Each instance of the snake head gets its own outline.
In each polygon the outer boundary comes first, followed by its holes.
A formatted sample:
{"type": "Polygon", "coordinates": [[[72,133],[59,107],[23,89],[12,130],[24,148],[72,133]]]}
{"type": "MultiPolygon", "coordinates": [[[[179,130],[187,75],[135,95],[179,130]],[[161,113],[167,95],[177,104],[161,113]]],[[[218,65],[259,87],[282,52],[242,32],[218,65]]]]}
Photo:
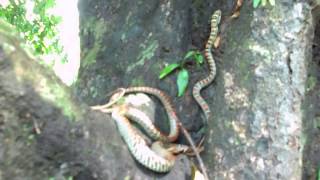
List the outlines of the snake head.
{"type": "Polygon", "coordinates": [[[217,10],[212,14],[211,23],[212,24],[219,24],[220,22],[222,13],[221,10],[217,10]]]}
{"type": "Polygon", "coordinates": [[[125,94],[125,89],[123,88],[120,88],[116,89],[116,90],[111,93],[113,93],[110,98],[108,104],[112,105],[120,101],[121,99],[125,94]]]}
{"type": "Polygon", "coordinates": [[[112,95],[108,103],[104,105],[91,106],[91,109],[95,110],[99,110],[103,112],[107,112],[105,113],[111,112],[111,107],[113,107],[116,103],[120,104],[119,102],[121,99],[125,94],[125,90],[124,88],[120,88],[116,90],[108,94],[108,95],[112,94],[112,95]]]}

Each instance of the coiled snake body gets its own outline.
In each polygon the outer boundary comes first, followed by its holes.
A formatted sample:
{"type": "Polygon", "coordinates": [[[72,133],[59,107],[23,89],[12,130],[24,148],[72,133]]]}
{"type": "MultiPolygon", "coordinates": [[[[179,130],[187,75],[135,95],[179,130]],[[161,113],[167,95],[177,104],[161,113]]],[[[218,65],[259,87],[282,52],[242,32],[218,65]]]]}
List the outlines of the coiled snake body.
{"type": "MultiPolygon", "coordinates": [[[[160,90],[154,88],[148,87],[129,87],[124,90],[125,92],[126,93],[141,92],[153,95],[157,97],[160,100],[164,107],[168,115],[169,122],[170,128],[170,134],[166,135],[160,131],[151,123],[151,124],[147,123],[150,121],[146,121],[146,123],[143,123],[138,122],[148,133],[151,137],[157,140],[160,140],[170,142],[174,142],[178,137],[179,133],[179,129],[178,124],[179,120],[169,98],[165,93],[160,90]]],[[[140,120],[140,122],[142,118],[139,119],[136,115],[138,113],[131,113],[129,112],[126,114],[134,120],[140,120]]]]}
{"type": "Polygon", "coordinates": [[[151,120],[146,114],[139,110],[126,104],[115,106],[112,110],[112,117],[115,121],[122,137],[126,143],[130,152],[131,152],[136,160],[146,167],[156,172],[167,172],[171,169],[174,164],[176,158],[175,154],[183,152],[189,152],[190,148],[185,145],[169,143],[167,142],[172,142],[176,140],[179,133],[178,123],[178,119],[167,95],[161,91],[157,89],[149,87],[131,87],[127,89],[123,89],[124,93],[141,92],[154,95],[154,96],[158,97],[161,102],[163,102],[165,108],[168,114],[170,122],[170,132],[168,136],[165,135],[161,132],[153,125],[151,120]],[[147,144],[144,138],[140,136],[139,132],[134,128],[132,126],[129,119],[130,119],[138,123],[148,134],[150,136],[157,141],[153,143],[151,149],[147,144]],[[163,147],[166,145],[168,147],[163,147]]]}
{"type": "Polygon", "coordinates": [[[148,168],[156,172],[168,172],[172,167],[174,165],[175,157],[168,152],[169,156],[167,156],[157,153],[154,149],[150,149],[150,148],[146,143],[144,139],[140,136],[136,129],[132,128],[132,125],[126,117],[120,112],[122,110],[115,110],[112,112],[112,116],[116,123],[119,131],[123,139],[126,143],[128,147],[129,150],[136,160],[143,165],[148,168]]]}
{"type": "MultiPolygon", "coordinates": [[[[163,143],[173,142],[176,140],[179,134],[179,120],[172,106],[168,96],[158,89],[147,87],[130,87],[123,90],[123,95],[127,93],[140,92],[150,94],[156,96],[164,106],[167,112],[170,124],[170,133],[166,135],[158,130],[144,113],[136,109],[126,105],[121,105],[113,107],[111,111],[105,108],[109,105],[93,107],[93,109],[100,110],[104,112],[111,112],[112,116],[116,123],[120,133],[123,139],[126,143],[130,152],[136,160],[146,167],[156,172],[168,172],[173,167],[175,160],[175,154],[188,151],[190,147],[176,144],[169,144],[169,147],[165,148],[163,143]],[[138,123],[148,134],[152,138],[157,141],[153,143],[151,149],[147,144],[145,140],[130,123],[129,119],[130,119],[138,123]]],[[[205,56],[208,62],[210,72],[208,76],[196,83],[193,89],[193,96],[205,114],[207,120],[211,117],[211,112],[207,103],[201,96],[200,91],[214,80],[216,73],[216,67],[211,51],[214,42],[217,36],[218,29],[218,25],[220,21],[221,11],[217,9],[212,16],[211,23],[211,32],[205,50],[205,56]]]]}
{"type": "Polygon", "coordinates": [[[214,59],[211,52],[213,44],[217,37],[218,31],[218,26],[220,22],[221,16],[221,12],[222,11],[218,10],[213,13],[211,20],[211,29],[210,36],[206,44],[205,49],[205,57],[206,57],[209,68],[209,75],[205,78],[201,80],[200,80],[194,85],[193,90],[193,96],[204,113],[206,118],[206,124],[204,125],[207,125],[208,121],[209,120],[211,116],[211,112],[209,106],[202,96],[201,97],[200,91],[205,87],[209,85],[214,79],[216,75],[216,67],[214,59]]]}

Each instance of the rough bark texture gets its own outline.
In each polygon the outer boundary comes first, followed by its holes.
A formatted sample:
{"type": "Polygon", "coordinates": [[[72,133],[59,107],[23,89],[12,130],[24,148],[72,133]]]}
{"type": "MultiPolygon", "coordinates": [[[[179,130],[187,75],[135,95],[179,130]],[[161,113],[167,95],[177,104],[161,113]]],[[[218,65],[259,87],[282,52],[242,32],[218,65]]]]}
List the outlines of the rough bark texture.
{"type": "Polygon", "coordinates": [[[34,58],[30,58],[21,47],[22,42],[10,27],[0,21],[0,114],[0,179],[24,180],[65,179],[69,177],[86,180],[93,179],[127,179],[133,177],[137,179],[148,179],[152,178],[165,179],[190,178],[190,166],[186,157],[179,157],[173,171],[164,175],[155,174],[142,167],[134,161],[120,137],[111,118],[107,115],[89,110],[88,106],[79,102],[71,97],[69,89],[60,82],[47,67],[41,66],[34,58]]]}
{"type": "MultiPolygon", "coordinates": [[[[158,0],[138,1],[124,0],[116,1],[82,0],[79,5],[81,13],[82,62],[78,81],[74,89],[81,101],[72,98],[68,89],[46,68],[27,56],[12,29],[2,22],[0,26],[0,179],[66,179],[70,177],[78,179],[190,179],[190,171],[189,160],[181,156],[172,171],[164,175],[155,174],[145,169],[135,162],[118,134],[115,125],[108,115],[90,111],[86,104],[100,104],[106,101],[106,93],[123,86],[140,85],[159,87],[172,96],[179,116],[197,141],[203,121],[202,113],[191,97],[190,91],[194,82],[206,75],[204,67],[188,66],[191,76],[189,88],[185,96],[180,99],[176,98],[175,78],[172,76],[162,81],[157,80],[158,72],[168,63],[177,62],[189,48],[203,49],[209,30],[208,20],[215,9],[222,9],[225,20],[231,13],[232,1],[164,1],[158,0]]],[[[214,116],[209,122],[210,130],[203,155],[211,179],[301,179],[315,179],[319,166],[319,109],[317,103],[319,99],[319,54],[311,62],[311,54],[314,26],[317,21],[313,21],[311,13],[312,8],[306,2],[278,1],[275,7],[252,9],[251,4],[245,0],[239,19],[223,22],[222,41],[217,58],[218,73],[214,84],[206,89],[203,93],[209,103],[214,116]]],[[[156,110],[157,124],[163,128],[167,126],[162,108],[156,110]]],[[[313,50],[317,51],[319,47],[319,37],[313,50]]]]}
{"type": "Polygon", "coordinates": [[[308,65],[308,73],[306,85],[306,98],[303,104],[304,114],[304,119],[303,124],[305,135],[305,145],[303,155],[303,164],[304,168],[303,175],[303,179],[320,179],[320,117],[319,109],[320,109],[320,72],[320,4],[320,0],[318,6],[314,6],[312,11],[314,19],[315,29],[315,36],[313,42],[312,48],[313,52],[313,56],[312,60],[308,65]]]}
{"type": "MultiPolygon", "coordinates": [[[[203,156],[209,169],[211,178],[222,179],[299,179],[302,174],[302,154],[305,143],[303,102],[305,98],[308,66],[311,60],[311,47],[313,36],[314,25],[312,21],[311,8],[307,2],[299,1],[280,1],[273,7],[268,6],[264,8],[253,9],[250,2],[245,1],[239,19],[224,22],[222,32],[222,41],[217,58],[218,75],[213,86],[208,87],[203,93],[210,104],[214,116],[210,121],[210,129],[209,136],[203,156]]],[[[202,49],[208,34],[209,27],[208,23],[211,13],[217,9],[222,9],[224,20],[231,14],[232,1],[142,1],[138,3],[127,0],[117,1],[95,1],[80,1],[82,38],[83,60],[77,85],[77,95],[90,104],[104,101],[104,95],[118,87],[144,85],[156,87],[164,90],[173,97],[179,115],[184,124],[191,130],[195,139],[199,137],[202,120],[201,112],[191,97],[190,90],[195,81],[207,74],[203,69],[197,69],[194,65],[189,69],[192,74],[189,89],[184,97],[180,99],[174,98],[176,94],[175,80],[174,75],[163,81],[157,80],[158,74],[165,64],[172,63],[182,58],[187,50],[195,47],[202,49]]],[[[159,113],[158,118],[162,121],[163,116],[159,113]]]]}
{"type": "Polygon", "coordinates": [[[288,2],[279,2],[273,9],[258,9],[251,13],[245,14],[251,11],[244,6],[242,16],[228,27],[224,41],[226,45],[221,47],[224,51],[223,64],[220,68],[220,76],[216,79],[217,87],[217,101],[224,103],[212,105],[216,115],[211,125],[213,130],[210,135],[206,157],[214,157],[207,162],[214,171],[211,175],[217,179],[231,178],[244,179],[299,179],[302,173],[303,127],[303,114],[302,103],[305,98],[305,88],[308,63],[311,59],[311,44],[313,36],[313,29],[311,9],[307,3],[287,1],[288,2]],[[213,126],[218,125],[215,132],[213,126]]]}
{"type": "MultiPolygon", "coordinates": [[[[119,87],[136,86],[148,86],[160,88],[173,97],[179,115],[186,127],[196,133],[202,125],[201,111],[194,103],[191,93],[191,86],[198,80],[206,75],[203,68],[196,68],[195,64],[189,69],[192,74],[200,74],[196,77],[192,77],[186,95],[180,99],[176,98],[177,94],[176,81],[176,73],[163,80],[158,79],[159,73],[164,66],[170,63],[176,63],[183,59],[186,52],[191,48],[196,49],[195,44],[200,45],[199,49],[202,49],[209,33],[209,22],[213,10],[217,9],[218,5],[213,2],[208,3],[194,2],[196,8],[191,8],[191,0],[166,1],[154,0],[136,2],[136,1],[125,0],[93,1],[80,1],[79,6],[80,12],[82,59],[79,76],[76,86],[76,93],[83,100],[89,104],[95,104],[105,102],[105,94],[119,87]],[[193,27],[191,12],[199,12],[204,15],[195,17],[198,24],[193,27]],[[192,44],[194,34],[197,34],[196,43],[192,44]]],[[[158,113],[158,124],[165,129],[169,126],[161,114],[164,113],[158,113]]],[[[200,134],[193,134],[198,138],[200,134]]],[[[214,93],[210,93],[211,97],[214,93]]]]}

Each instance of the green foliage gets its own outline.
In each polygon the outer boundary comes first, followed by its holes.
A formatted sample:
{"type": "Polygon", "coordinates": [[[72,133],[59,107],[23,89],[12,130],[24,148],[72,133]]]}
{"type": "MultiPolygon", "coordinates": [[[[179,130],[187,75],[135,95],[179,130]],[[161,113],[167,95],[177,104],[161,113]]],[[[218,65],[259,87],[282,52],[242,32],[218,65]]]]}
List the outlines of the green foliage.
{"type": "Polygon", "coordinates": [[[46,54],[55,53],[60,54],[62,51],[62,47],[59,43],[57,36],[57,31],[56,26],[61,20],[61,18],[53,15],[48,14],[47,10],[55,5],[55,0],[37,0],[29,1],[34,3],[33,14],[32,12],[30,18],[30,11],[28,14],[26,7],[27,0],[18,0],[20,1],[13,0],[9,0],[10,4],[5,7],[0,6],[0,17],[3,17],[6,21],[15,26],[17,30],[21,33],[23,37],[34,49],[36,54],[46,54]]]}
{"type": "Polygon", "coordinates": [[[159,79],[162,79],[176,69],[180,67],[180,65],[176,63],[172,63],[174,64],[171,64],[167,66],[160,72],[159,79]]]}
{"type": "Polygon", "coordinates": [[[199,65],[203,64],[204,60],[204,58],[202,54],[198,51],[191,50],[187,52],[183,59],[180,63],[174,63],[167,66],[160,72],[159,79],[162,79],[170,74],[174,71],[176,70],[180,71],[178,73],[177,79],[178,95],[179,97],[183,95],[184,94],[188,84],[189,80],[189,74],[185,66],[188,61],[189,60],[193,60],[195,61],[197,65],[199,65]]]}
{"type": "Polygon", "coordinates": [[[320,168],[319,166],[317,176],[317,180],[320,180],[320,168]]]}
{"type": "Polygon", "coordinates": [[[253,0],[253,6],[254,8],[258,7],[259,4],[261,0],[253,0]]]}
{"type": "Polygon", "coordinates": [[[258,7],[261,2],[262,7],[263,6],[266,6],[267,2],[268,1],[270,5],[275,6],[275,0],[253,0],[253,7],[256,8],[258,7]]]}
{"type": "Polygon", "coordinates": [[[186,69],[182,68],[180,72],[178,74],[177,81],[178,91],[178,95],[179,97],[183,95],[185,91],[188,84],[189,78],[188,71],[186,69]]]}
{"type": "Polygon", "coordinates": [[[307,82],[307,91],[310,91],[314,89],[317,84],[317,78],[313,76],[309,76],[311,77],[308,77],[307,82]]]}
{"type": "Polygon", "coordinates": [[[185,56],[184,59],[193,58],[196,62],[198,64],[202,64],[204,60],[203,56],[202,55],[199,51],[195,51],[191,50],[192,51],[188,51],[185,56]]]}

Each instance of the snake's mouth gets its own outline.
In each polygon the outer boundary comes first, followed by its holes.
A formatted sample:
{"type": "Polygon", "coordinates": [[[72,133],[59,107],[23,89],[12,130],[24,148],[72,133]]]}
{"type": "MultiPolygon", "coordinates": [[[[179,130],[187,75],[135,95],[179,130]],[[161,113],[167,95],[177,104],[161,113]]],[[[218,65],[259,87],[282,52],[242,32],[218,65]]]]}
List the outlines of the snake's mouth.
{"type": "Polygon", "coordinates": [[[109,112],[113,105],[114,105],[118,102],[119,102],[122,97],[124,97],[126,91],[125,88],[119,88],[107,94],[107,96],[110,96],[111,95],[109,102],[107,104],[101,105],[91,106],[91,109],[94,110],[99,110],[105,112],[109,112]]]}

